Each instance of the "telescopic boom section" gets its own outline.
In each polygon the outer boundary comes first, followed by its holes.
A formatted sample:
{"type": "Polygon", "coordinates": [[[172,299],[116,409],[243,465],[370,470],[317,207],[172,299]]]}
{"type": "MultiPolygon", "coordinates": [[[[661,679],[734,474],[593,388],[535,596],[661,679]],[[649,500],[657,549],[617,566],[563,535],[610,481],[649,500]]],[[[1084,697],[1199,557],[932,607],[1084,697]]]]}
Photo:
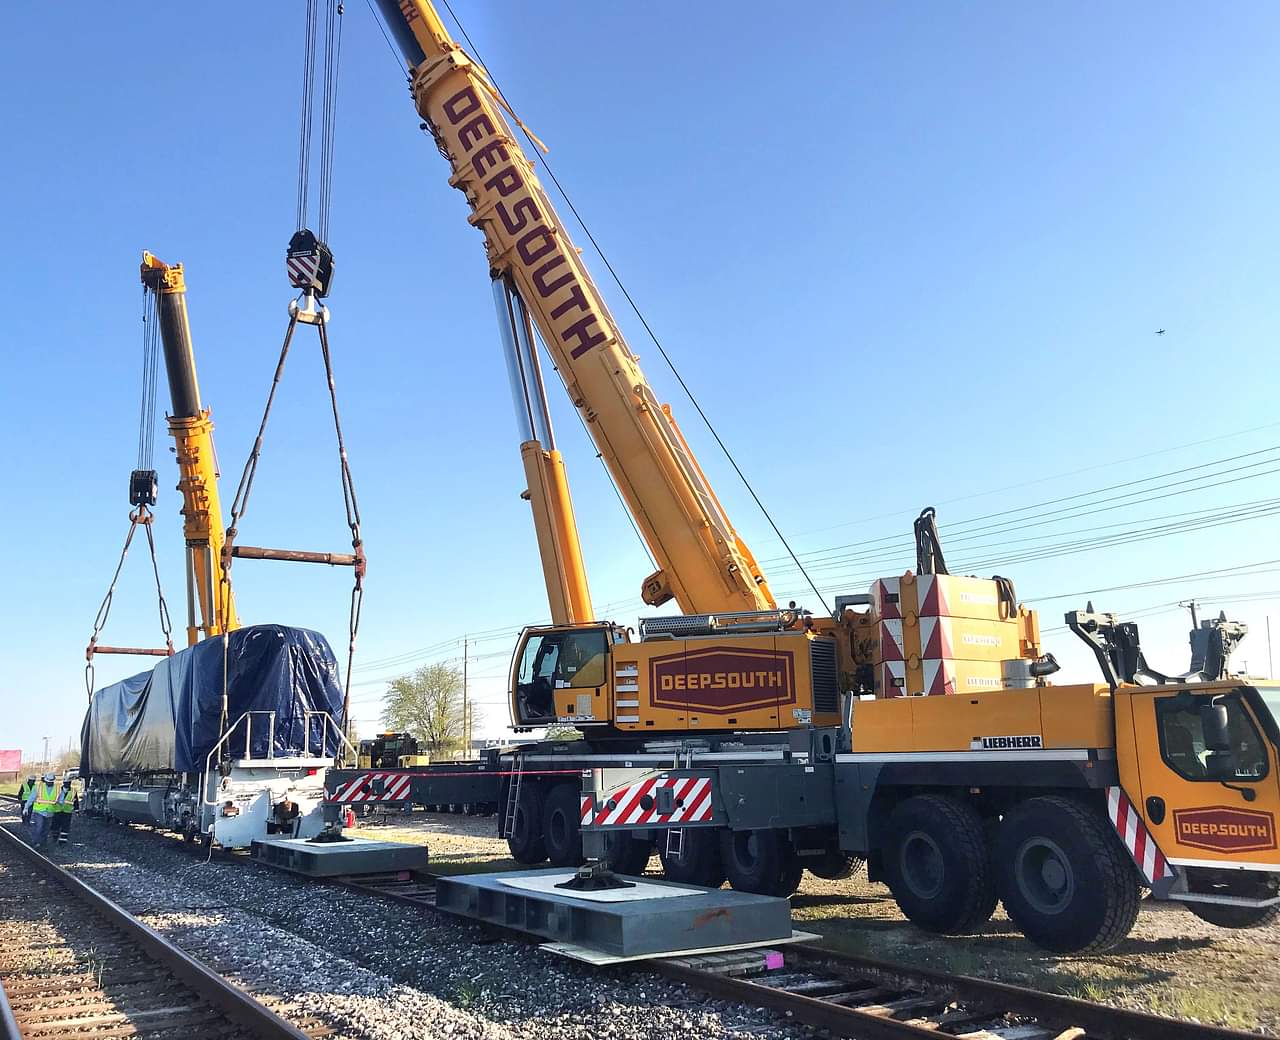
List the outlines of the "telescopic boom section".
{"type": "MultiPolygon", "coordinates": [[[[525,305],[600,454],[661,569],[644,582],[641,595],[653,606],[674,598],[685,614],[771,609],[776,605],[755,559],[734,530],[665,405],[659,403],[501,112],[507,107],[483,70],[454,43],[436,11],[424,0],[378,0],[385,20],[411,69],[411,87],[417,108],[454,169],[449,183],[463,191],[473,212],[469,220],[483,231],[492,277],[509,282],[525,305]]],[[[548,547],[540,540],[545,566],[548,547]]]]}
{"type": "Polygon", "coordinates": [[[221,551],[225,539],[219,495],[217,466],[209,411],[201,406],[185,296],[185,282],[182,264],[168,265],[144,251],[141,267],[142,284],[156,294],[156,308],[173,409],[167,420],[175,445],[180,477],[178,488],[183,498],[184,535],[187,549],[188,643],[193,646],[201,636],[217,635],[230,630],[239,628],[230,586],[222,581],[221,551]]]}

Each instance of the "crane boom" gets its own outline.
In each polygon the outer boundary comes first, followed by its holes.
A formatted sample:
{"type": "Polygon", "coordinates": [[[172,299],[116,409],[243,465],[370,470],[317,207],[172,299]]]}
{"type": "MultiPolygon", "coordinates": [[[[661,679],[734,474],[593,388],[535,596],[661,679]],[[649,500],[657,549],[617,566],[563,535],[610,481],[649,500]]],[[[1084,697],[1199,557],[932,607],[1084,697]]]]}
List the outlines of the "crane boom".
{"type": "Polygon", "coordinates": [[[188,612],[188,645],[194,645],[200,637],[216,635],[239,628],[230,586],[223,581],[221,553],[225,539],[218,487],[218,477],[210,414],[201,404],[187,311],[185,278],[182,264],[168,265],[144,251],[141,267],[142,284],[156,295],[156,308],[171,399],[168,427],[173,438],[180,475],[178,488],[182,495],[187,564],[188,612]]]}
{"type": "MultiPolygon", "coordinates": [[[[753,555],[735,531],[665,404],[660,404],[502,113],[510,110],[483,70],[454,42],[436,11],[426,0],[378,0],[385,20],[411,69],[411,89],[418,111],[454,170],[449,182],[464,193],[472,210],[469,220],[483,232],[492,276],[508,285],[528,311],[598,450],[660,569],[643,582],[642,597],[652,606],[674,599],[685,614],[769,610],[776,604],[753,555]]],[[[538,531],[546,570],[550,540],[538,531]]],[[[557,595],[549,575],[548,588],[554,607],[557,595]]],[[[561,530],[558,542],[571,540],[561,530]]]]}

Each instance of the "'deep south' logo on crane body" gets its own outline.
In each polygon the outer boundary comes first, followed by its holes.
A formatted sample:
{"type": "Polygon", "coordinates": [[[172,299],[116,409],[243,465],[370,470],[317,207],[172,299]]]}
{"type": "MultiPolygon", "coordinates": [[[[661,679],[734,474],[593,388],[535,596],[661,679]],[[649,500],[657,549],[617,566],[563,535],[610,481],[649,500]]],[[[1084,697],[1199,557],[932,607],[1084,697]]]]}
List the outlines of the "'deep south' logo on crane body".
{"type": "Polygon", "coordinates": [[[511,256],[513,274],[524,275],[543,304],[561,346],[575,359],[608,340],[607,323],[596,300],[582,288],[591,282],[578,268],[577,254],[569,255],[572,246],[563,232],[552,224],[541,190],[531,181],[528,163],[520,158],[498,117],[471,85],[444,99],[440,110],[457,143],[450,141],[449,158],[455,169],[454,182],[465,191],[475,213],[472,219],[499,249],[511,256]]]}
{"type": "Polygon", "coordinates": [[[1270,850],[1277,848],[1274,820],[1271,813],[1224,806],[1215,806],[1195,809],[1176,809],[1173,814],[1177,841],[1184,846],[1229,853],[1270,850]]]}
{"type": "Polygon", "coordinates": [[[677,653],[651,658],[649,665],[650,698],[652,706],[725,715],[752,709],[789,704],[797,701],[793,652],[734,647],[728,648],[707,647],[685,653],[677,653]]]}

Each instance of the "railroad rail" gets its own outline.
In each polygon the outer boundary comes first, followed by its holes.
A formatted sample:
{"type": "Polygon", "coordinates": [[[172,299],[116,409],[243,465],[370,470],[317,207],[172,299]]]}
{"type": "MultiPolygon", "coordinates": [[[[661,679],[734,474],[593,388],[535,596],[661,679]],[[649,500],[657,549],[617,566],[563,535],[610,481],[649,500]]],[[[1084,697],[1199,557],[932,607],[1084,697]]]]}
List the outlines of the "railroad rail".
{"type": "MultiPolygon", "coordinates": [[[[873,1040],[920,1040],[950,1036],[970,1040],[1256,1040],[1256,1034],[1191,1023],[988,980],[909,967],[843,953],[808,944],[790,944],[768,951],[760,949],[641,961],[626,966],[634,970],[650,970],[721,999],[768,1008],[836,1036],[873,1040]]],[[[435,875],[428,872],[404,872],[362,876],[340,876],[329,880],[346,889],[435,911],[435,875]]]]}
{"type": "MultiPolygon", "coordinates": [[[[953,1037],[959,1040],[1257,1040],[1258,1035],[1234,1029],[1197,1024],[999,982],[870,959],[809,944],[789,944],[778,948],[648,960],[618,966],[627,970],[650,970],[719,999],[767,1008],[835,1036],[872,1040],[920,1040],[953,1037]]],[[[435,874],[426,870],[364,875],[342,875],[318,880],[352,891],[427,911],[441,912],[435,902],[435,874]]],[[[525,933],[495,929],[515,941],[533,942],[525,933]]],[[[305,876],[253,860],[259,866],[305,876]]]]}
{"type": "Polygon", "coordinates": [[[17,1040],[136,1037],[140,1040],[217,1038],[221,1040],[310,1040],[310,1036],[190,956],[110,900],[83,883],[0,826],[0,913],[9,925],[0,959],[0,980],[7,998],[0,1010],[0,1029],[17,1040]]]}

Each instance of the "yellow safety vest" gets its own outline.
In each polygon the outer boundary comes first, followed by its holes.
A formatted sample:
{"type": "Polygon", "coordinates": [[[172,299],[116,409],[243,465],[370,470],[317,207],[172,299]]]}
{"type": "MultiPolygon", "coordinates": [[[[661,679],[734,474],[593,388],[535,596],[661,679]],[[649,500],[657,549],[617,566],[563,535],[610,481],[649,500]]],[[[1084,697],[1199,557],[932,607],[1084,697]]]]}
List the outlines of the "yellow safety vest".
{"type": "Polygon", "coordinates": [[[38,783],[36,790],[36,799],[33,806],[33,811],[44,814],[51,813],[57,811],[56,805],[58,790],[56,784],[50,784],[38,783]]]}
{"type": "Polygon", "coordinates": [[[74,811],[74,792],[70,789],[59,792],[59,800],[55,803],[54,812],[71,813],[74,811]]]}

